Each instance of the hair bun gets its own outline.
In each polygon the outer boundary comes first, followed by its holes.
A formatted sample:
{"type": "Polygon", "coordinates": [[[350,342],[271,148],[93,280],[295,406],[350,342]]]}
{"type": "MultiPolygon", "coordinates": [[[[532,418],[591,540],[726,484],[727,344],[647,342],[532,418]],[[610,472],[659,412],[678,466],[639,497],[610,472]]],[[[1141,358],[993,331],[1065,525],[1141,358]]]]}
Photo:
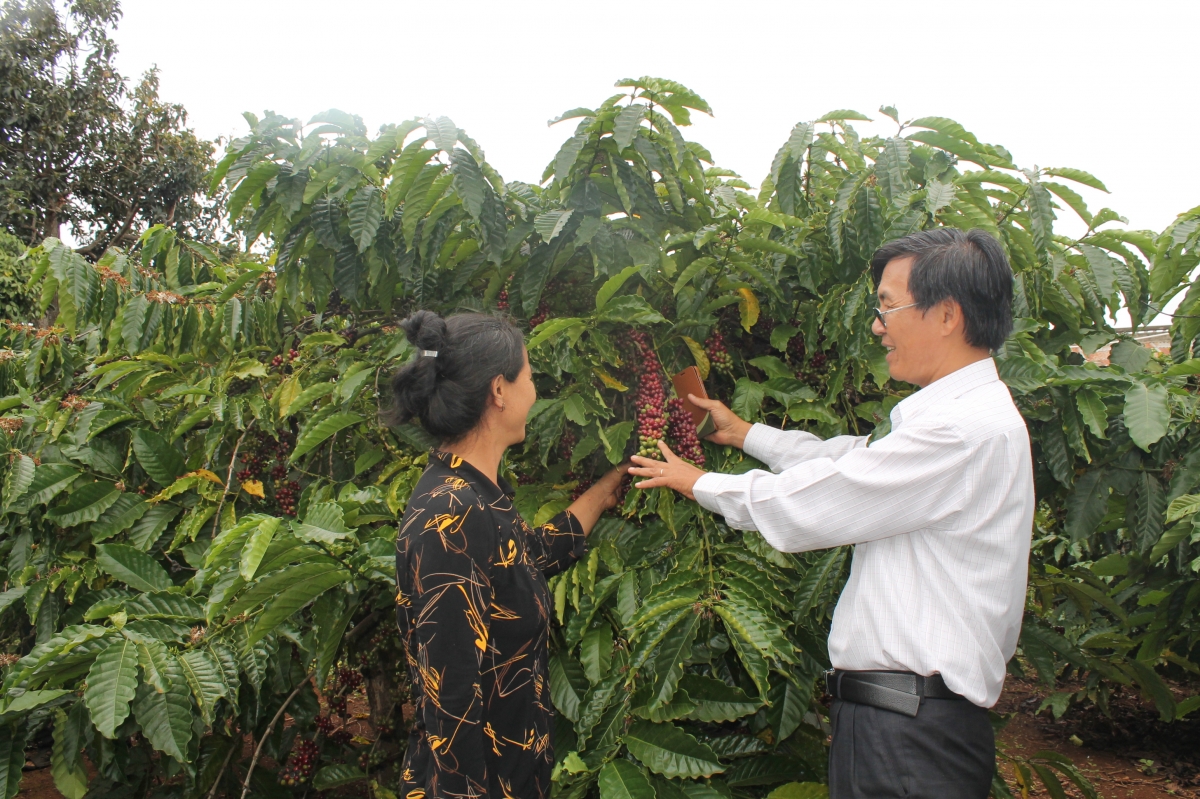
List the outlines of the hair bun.
{"type": "Polygon", "coordinates": [[[447,331],[446,321],[434,311],[422,310],[414,313],[401,322],[400,326],[405,332],[409,342],[419,349],[440,351],[446,343],[447,331]]]}
{"type": "Polygon", "coordinates": [[[405,423],[414,418],[439,441],[457,441],[475,427],[483,416],[495,377],[500,376],[509,383],[515,381],[527,362],[522,333],[508,319],[477,313],[463,313],[444,318],[433,312],[421,309],[399,323],[409,341],[419,352],[392,377],[393,404],[389,417],[392,423],[405,423]],[[419,350],[438,351],[437,357],[423,356],[419,350]]]}

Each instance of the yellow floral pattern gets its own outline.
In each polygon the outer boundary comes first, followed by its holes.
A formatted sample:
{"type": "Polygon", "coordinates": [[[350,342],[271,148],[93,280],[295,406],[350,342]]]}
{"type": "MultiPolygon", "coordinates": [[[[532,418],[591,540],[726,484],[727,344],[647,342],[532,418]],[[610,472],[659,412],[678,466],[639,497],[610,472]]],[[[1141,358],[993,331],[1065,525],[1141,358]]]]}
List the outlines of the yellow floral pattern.
{"type": "Polygon", "coordinates": [[[504,481],[498,486],[456,455],[434,451],[407,507],[397,541],[397,612],[409,667],[416,718],[404,764],[399,794],[406,799],[496,798],[540,799],[549,796],[554,753],[550,741],[554,713],[549,691],[547,641],[553,607],[545,578],[566,568],[584,553],[584,535],[576,519],[565,511],[543,527],[531,528],[515,510],[512,488],[504,481]]]}

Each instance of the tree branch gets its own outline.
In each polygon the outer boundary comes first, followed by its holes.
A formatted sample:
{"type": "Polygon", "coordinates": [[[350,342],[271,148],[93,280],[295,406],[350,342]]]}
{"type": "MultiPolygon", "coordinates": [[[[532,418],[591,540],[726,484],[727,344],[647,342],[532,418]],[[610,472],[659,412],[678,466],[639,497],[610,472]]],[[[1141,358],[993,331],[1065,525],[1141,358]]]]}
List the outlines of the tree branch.
{"type": "Polygon", "coordinates": [[[256,748],[243,785],[241,799],[246,799],[252,776],[264,745],[286,708],[302,688],[307,680],[300,683],[285,700],[262,735],[256,748]]]}
{"type": "Polygon", "coordinates": [[[131,207],[130,211],[117,233],[112,236],[101,234],[90,244],[82,248],[77,249],[76,253],[83,255],[89,254],[100,248],[101,244],[118,241],[129,232],[137,213],[140,209],[140,203],[134,203],[131,207]]]}
{"type": "Polygon", "coordinates": [[[221,780],[232,758],[233,753],[237,750],[239,741],[234,741],[230,743],[230,748],[207,796],[207,799],[214,799],[221,780]]]}
{"type": "Polygon", "coordinates": [[[220,524],[220,515],[232,482],[234,468],[236,461],[238,452],[246,436],[250,431],[256,419],[251,419],[250,423],[248,424],[236,443],[232,453],[228,469],[224,490],[215,515],[212,531],[210,537],[215,538],[220,524]]]}

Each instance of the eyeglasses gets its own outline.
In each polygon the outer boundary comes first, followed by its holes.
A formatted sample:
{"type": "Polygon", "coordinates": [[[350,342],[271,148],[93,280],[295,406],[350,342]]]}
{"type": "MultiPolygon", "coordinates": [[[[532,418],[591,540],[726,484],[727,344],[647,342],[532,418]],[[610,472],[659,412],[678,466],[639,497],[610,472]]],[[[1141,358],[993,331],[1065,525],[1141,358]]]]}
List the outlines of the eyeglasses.
{"type": "Polygon", "coordinates": [[[897,307],[882,312],[879,308],[873,308],[874,314],[885,330],[887,329],[887,323],[885,316],[894,312],[918,305],[917,302],[897,307]]]}

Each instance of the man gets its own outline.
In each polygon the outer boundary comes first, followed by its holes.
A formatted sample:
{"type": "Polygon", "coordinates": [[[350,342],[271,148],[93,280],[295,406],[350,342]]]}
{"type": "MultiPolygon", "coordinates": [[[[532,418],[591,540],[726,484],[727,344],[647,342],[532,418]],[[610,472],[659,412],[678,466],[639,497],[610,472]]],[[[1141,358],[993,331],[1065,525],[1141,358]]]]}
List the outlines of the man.
{"type": "Polygon", "coordinates": [[[892,432],[877,440],[846,435],[823,441],[810,434],[745,423],[720,402],[691,399],[711,413],[719,428],[708,440],[739,447],[771,468],[738,475],[708,474],[682,461],[661,444],[666,463],[636,457],[629,473],[647,477],[638,488],[671,487],[725,518],[730,527],[757,530],[780,551],[803,551],[856,544],[850,576],[835,611],[829,643],[831,710],[830,797],[986,797],[994,770],[994,740],[987,713],[1001,692],[1006,664],[1015,651],[1023,612],[1034,499],[1028,431],[990,357],[1011,331],[1012,273],[1001,247],[988,233],[944,228],[914,234],[884,245],[871,260],[879,303],[872,329],[886,348],[891,377],[921,387],[891,411],[892,432]]]}

